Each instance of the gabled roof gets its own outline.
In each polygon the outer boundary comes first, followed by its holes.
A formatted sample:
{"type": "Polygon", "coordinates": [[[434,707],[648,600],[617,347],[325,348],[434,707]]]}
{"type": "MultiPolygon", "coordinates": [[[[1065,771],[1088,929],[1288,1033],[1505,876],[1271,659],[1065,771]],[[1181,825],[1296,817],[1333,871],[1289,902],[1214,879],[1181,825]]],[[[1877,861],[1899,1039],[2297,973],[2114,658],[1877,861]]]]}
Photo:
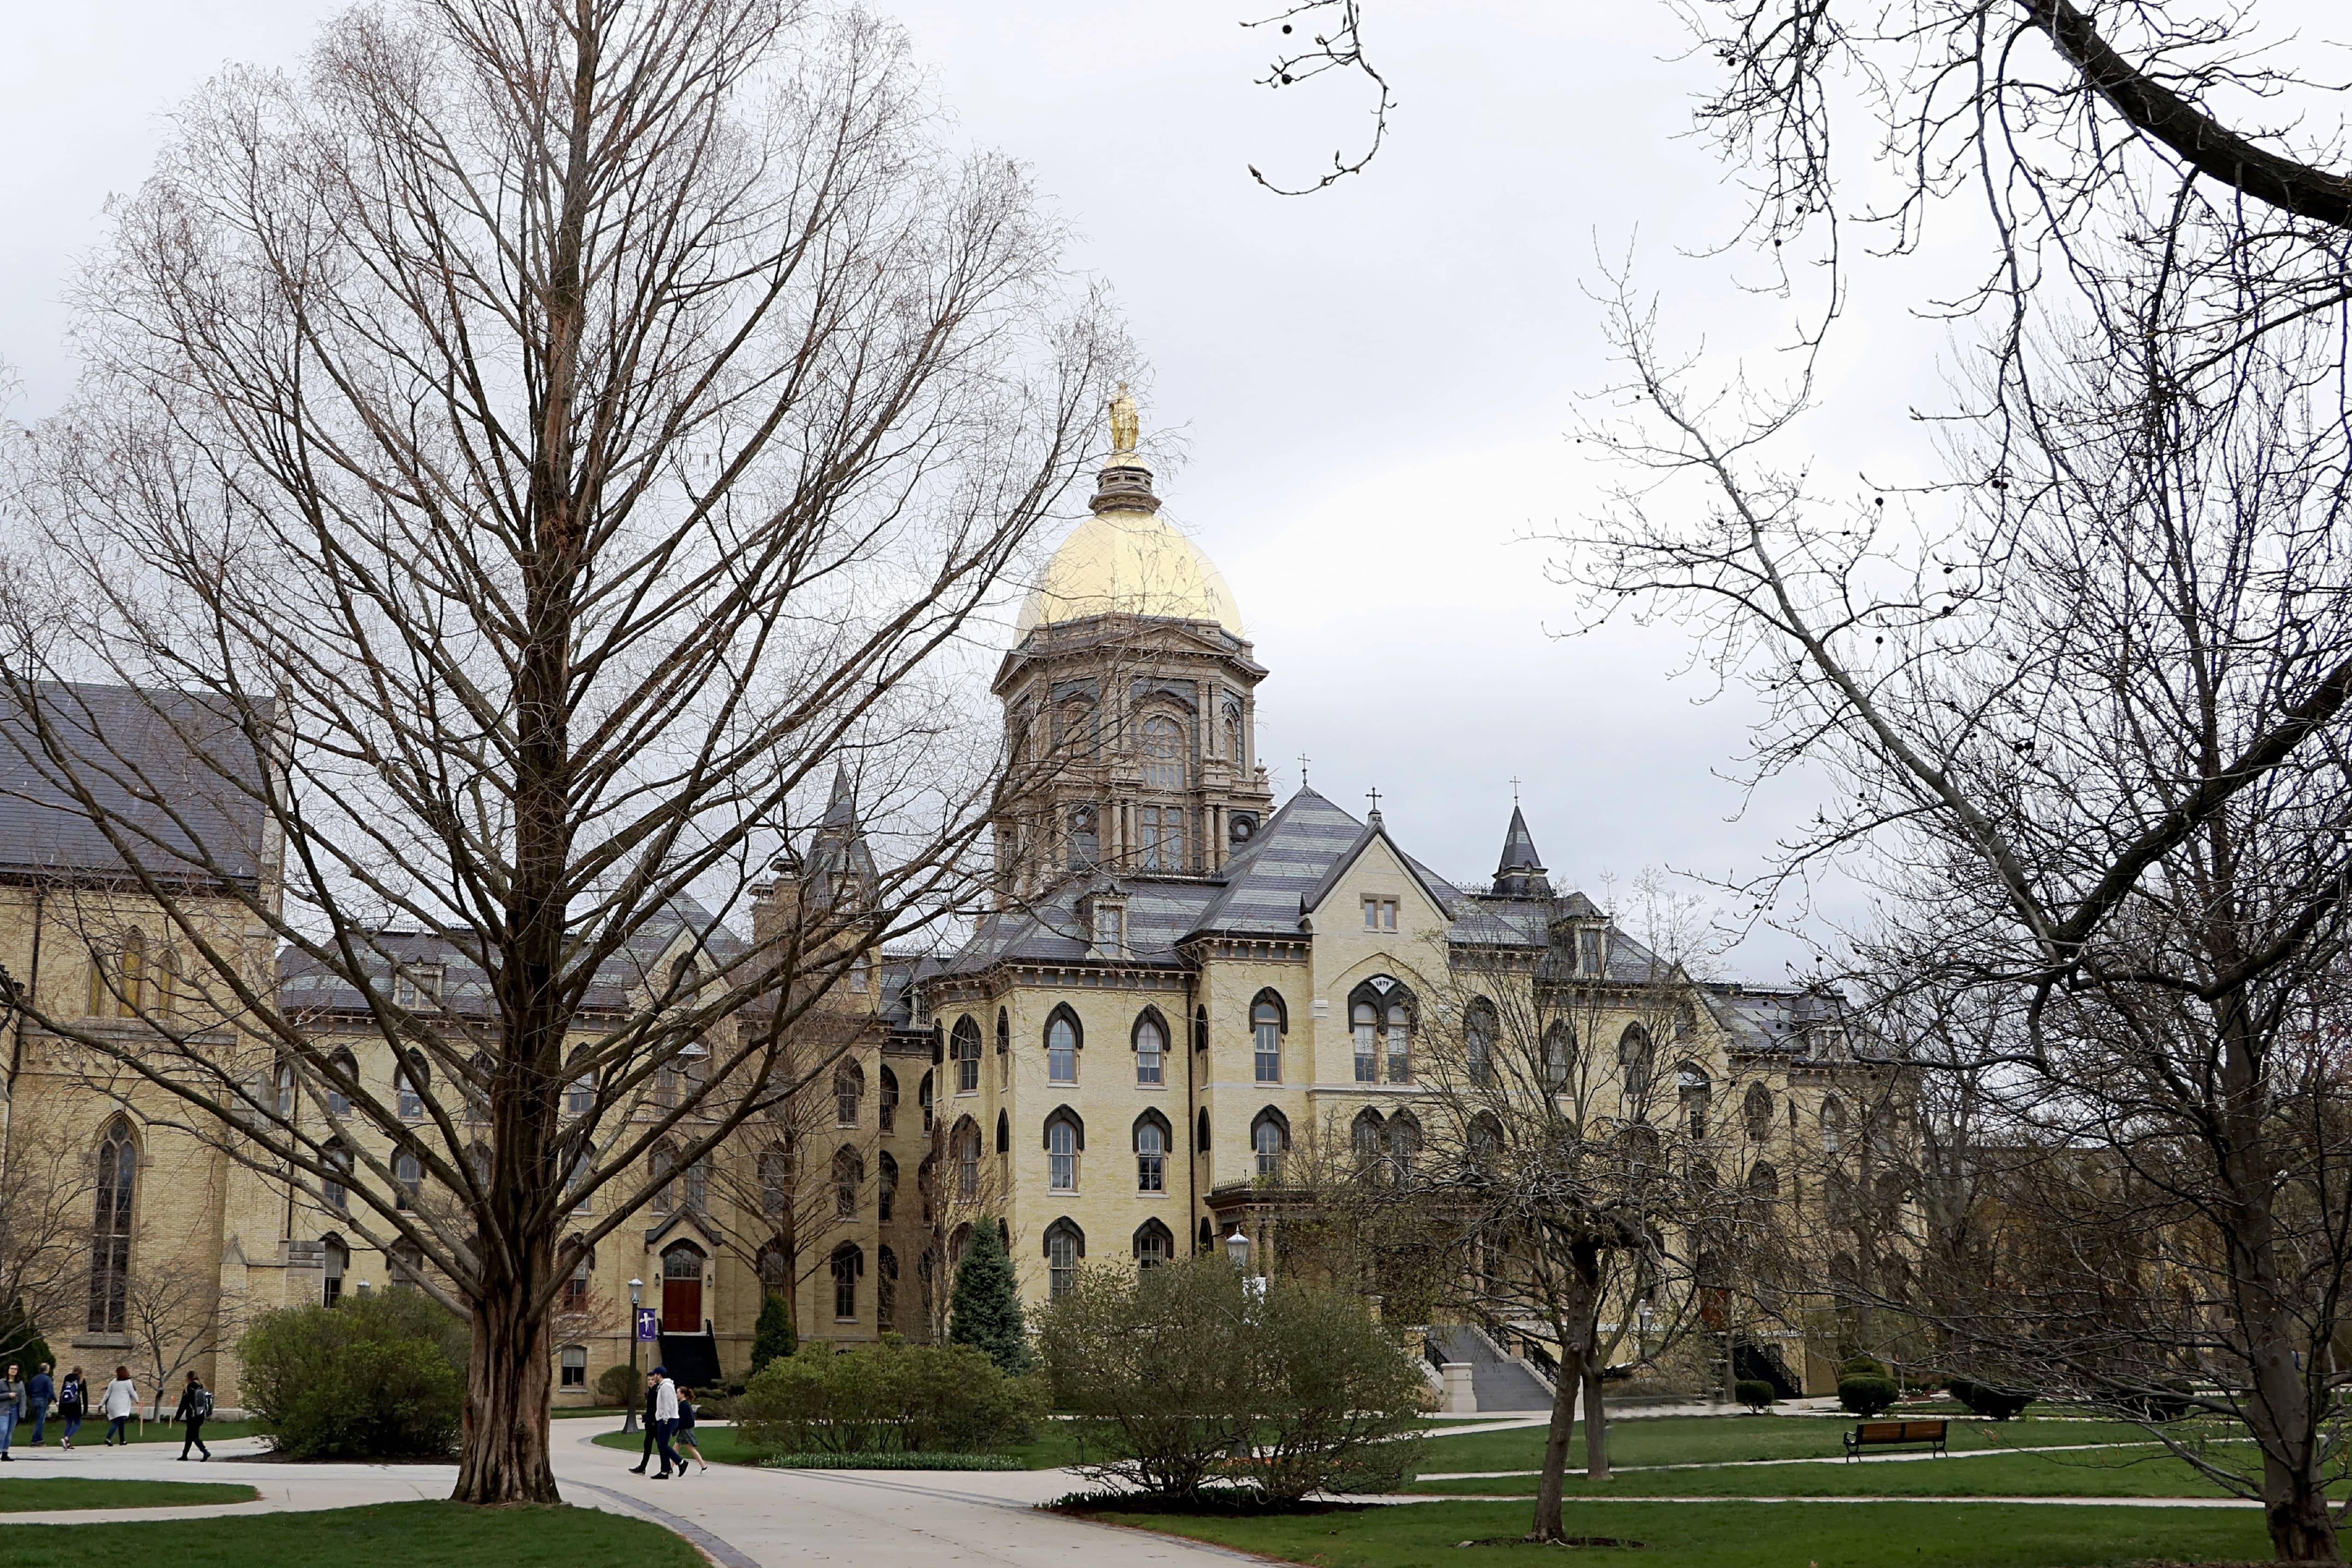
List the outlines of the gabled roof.
{"type": "Polygon", "coordinates": [[[1115,881],[1107,876],[1076,880],[1024,907],[992,912],[979,920],[972,935],[943,966],[942,973],[970,973],[1003,961],[1052,963],[1080,962],[1093,956],[1091,934],[1080,914],[1080,900],[1096,890],[1115,891],[1125,899],[1127,958],[1121,963],[1172,966],[1182,963],[1175,945],[1194,926],[1202,909],[1221,889],[1196,880],[1163,880],[1131,873],[1115,881]]]}
{"type": "Polygon", "coordinates": [[[252,883],[265,872],[268,821],[257,798],[258,760],[236,713],[209,695],[96,684],[47,682],[0,691],[0,876],[125,875],[131,868],[75,796],[78,781],[106,814],[126,822],[137,863],[162,879],[252,883]]]}
{"type": "Polygon", "coordinates": [[[1303,787],[1277,810],[1249,847],[1226,867],[1226,886],[1201,914],[1194,931],[1269,934],[1297,934],[1299,920],[1334,868],[1366,842],[1367,826],[1308,787],[1303,787]]]}

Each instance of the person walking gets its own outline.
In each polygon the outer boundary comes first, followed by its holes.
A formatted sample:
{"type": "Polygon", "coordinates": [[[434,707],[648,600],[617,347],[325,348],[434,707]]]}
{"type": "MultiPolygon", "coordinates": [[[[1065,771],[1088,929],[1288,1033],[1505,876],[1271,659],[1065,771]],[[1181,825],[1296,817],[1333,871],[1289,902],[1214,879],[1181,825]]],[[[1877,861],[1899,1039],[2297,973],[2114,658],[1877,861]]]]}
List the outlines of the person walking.
{"type": "Polygon", "coordinates": [[[663,1368],[656,1368],[655,1373],[658,1380],[655,1410],[656,1444],[661,1461],[660,1471],[650,1479],[668,1479],[674,1468],[682,1473],[684,1468],[683,1461],[678,1459],[672,1446],[672,1436],[677,1426],[678,1400],[677,1386],[663,1368]]]}
{"type": "Polygon", "coordinates": [[[87,1386],[81,1368],[74,1366],[59,1386],[58,1412],[64,1426],[60,1449],[71,1451],[74,1438],[85,1416],[88,1396],[87,1386]]]}
{"type": "Polygon", "coordinates": [[[25,1384],[20,1380],[18,1364],[9,1363],[5,1379],[0,1379],[0,1462],[14,1462],[10,1450],[15,1428],[24,1411],[26,1395],[25,1384]]]}
{"type": "Polygon", "coordinates": [[[29,1446],[44,1446],[46,1418],[56,1395],[49,1363],[43,1363],[27,1381],[27,1406],[34,1431],[29,1446]]]}
{"type": "Polygon", "coordinates": [[[212,1395],[193,1370],[188,1375],[181,1398],[172,1419],[183,1423],[184,1427],[184,1446],[179,1460],[185,1461],[192,1445],[200,1454],[200,1462],[209,1462],[209,1449],[201,1438],[201,1428],[213,1413],[214,1402],[212,1395]]]}
{"type": "Polygon", "coordinates": [[[639,1465],[631,1468],[631,1474],[645,1475],[656,1449],[656,1412],[661,1373],[658,1368],[646,1373],[641,1425],[644,1436],[639,1465]]]}
{"type": "Polygon", "coordinates": [[[113,1446],[119,1441],[126,1446],[130,1442],[125,1425],[135,1413],[138,1404],[138,1394],[126,1366],[117,1365],[113,1381],[107,1385],[102,1397],[102,1412],[109,1420],[109,1427],[103,1446],[113,1446]]]}
{"type": "Polygon", "coordinates": [[[672,1447],[681,1455],[679,1464],[680,1473],[685,1474],[684,1456],[690,1454],[701,1468],[701,1473],[707,1474],[709,1467],[694,1436],[694,1431],[698,1415],[694,1402],[694,1389],[686,1388],[678,1391],[678,1415],[672,1447]]]}

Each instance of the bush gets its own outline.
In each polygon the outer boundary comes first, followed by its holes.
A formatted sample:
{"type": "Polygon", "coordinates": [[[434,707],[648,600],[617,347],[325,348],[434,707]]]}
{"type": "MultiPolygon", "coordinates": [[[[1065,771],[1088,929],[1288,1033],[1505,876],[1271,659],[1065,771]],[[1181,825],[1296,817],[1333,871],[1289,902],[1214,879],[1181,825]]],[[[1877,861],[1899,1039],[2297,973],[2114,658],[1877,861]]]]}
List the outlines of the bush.
{"type": "Polygon", "coordinates": [[[1849,1412],[1864,1418],[1874,1416],[1893,1405],[1900,1394],[1897,1384],[1891,1379],[1883,1375],[1858,1373],[1841,1377],[1838,1385],[1838,1395],[1841,1405],[1849,1412]]]}
{"type": "Polygon", "coordinates": [[[606,1369],[598,1378],[596,1387],[603,1403],[627,1408],[642,1405],[644,1376],[641,1372],[626,1364],[615,1364],[606,1369]]]}
{"type": "Polygon", "coordinates": [[[765,1292],[756,1321],[750,1370],[754,1376],[773,1360],[793,1355],[797,1351],[796,1335],[791,1310],[783,1297],[774,1292],[765,1292]]]}
{"type": "Polygon", "coordinates": [[[1888,1369],[1881,1361],[1866,1355],[1857,1355],[1841,1363],[1837,1369],[1840,1379],[1853,1376],[1867,1376],[1885,1377],[1888,1375],[1888,1369]]]}
{"type": "Polygon", "coordinates": [[[2032,1393],[2003,1390],[1965,1379],[1954,1378],[1947,1384],[1952,1396],[1973,1414],[1997,1420],[2006,1420],[2018,1415],[2034,1396],[2032,1393]]]}
{"type": "Polygon", "coordinates": [[[1734,1391],[1737,1401],[1753,1413],[1761,1413],[1777,1402],[1777,1395],[1772,1384],[1759,1378],[1737,1381],[1734,1391]]]}
{"type": "Polygon", "coordinates": [[[417,1291],[393,1291],[348,1299],[337,1308],[306,1307],[267,1311],[240,1339],[242,1403],[278,1451],[303,1459],[433,1458],[448,1454],[456,1446],[465,1394],[467,1333],[465,1325],[437,1303],[417,1291]]]}
{"type": "Polygon", "coordinates": [[[2167,1424],[2186,1418],[2192,1407],[2194,1397],[2194,1385],[2184,1380],[2164,1380],[2147,1389],[2116,1396],[2116,1404],[2131,1418],[2151,1424],[2167,1424]]]}
{"type": "Polygon", "coordinates": [[[1372,1320],[1360,1297],[1280,1280],[1259,1290],[1223,1259],[1211,1255],[1139,1271],[1114,1268],[1084,1271],[1077,1287],[1047,1307],[1038,1335],[1057,1405],[1077,1415],[1087,1448],[1109,1457],[1084,1469],[1161,1497],[1192,1500],[1220,1480],[1239,1483],[1269,1499],[1296,1499],[1312,1491],[1394,1490],[1419,1458],[1414,1420],[1427,1399],[1426,1381],[1391,1333],[1372,1320]]]}
{"type": "Polygon", "coordinates": [[[950,1342],[974,1347],[989,1356],[999,1369],[1009,1375],[1023,1375],[1031,1370],[1032,1355],[1014,1272],[994,1225],[977,1226],[958,1269],[950,1306],[950,1342]]]}
{"type": "Polygon", "coordinates": [[[968,1453],[1000,1449],[1028,1439],[1043,1412],[1043,1393],[1032,1380],[1006,1377],[982,1352],[967,1346],[908,1346],[895,1335],[872,1348],[824,1355],[803,1353],[772,1361],[747,1384],[744,1394],[731,1402],[738,1435],[746,1445],[764,1454],[968,1453]]]}

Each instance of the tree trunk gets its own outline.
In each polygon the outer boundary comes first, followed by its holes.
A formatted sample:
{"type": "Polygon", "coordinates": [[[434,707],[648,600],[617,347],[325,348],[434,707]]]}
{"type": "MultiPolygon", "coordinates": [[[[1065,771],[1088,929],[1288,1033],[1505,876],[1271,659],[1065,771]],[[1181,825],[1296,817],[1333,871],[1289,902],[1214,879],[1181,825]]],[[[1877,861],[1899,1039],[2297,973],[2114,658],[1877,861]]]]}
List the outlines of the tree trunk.
{"type": "MultiPolygon", "coordinates": [[[[460,1466],[452,1500],[482,1505],[560,1502],[550,1458],[551,1355],[546,1313],[529,1310],[531,1281],[509,1279],[485,1290],[474,1307],[460,1466]]],[[[494,1259],[485,1258],[486,1269],[497,1267],[494,1259]]]]}
{"type": "Polygon", "coordinates": [[[1587,1477],[1590,1480],[1605,1481],[1611,1479],[1608,1442],[1608,1425],[1603,1396],[1603,1368],[1589,1358],[1582,1367],[1582,1392],[1587,1477]]]}
{"type": "Polygon", "coordinates": [[[1528,1539],[1537,1542],[1553,1542],[1564,1538],[1562,1510],[1564,1475],[1573,1426],[1577,1393],[1584,1373],[1585,1352],[1560,1334],[1561,1354],[1533,1522],[1528,1539]]]}

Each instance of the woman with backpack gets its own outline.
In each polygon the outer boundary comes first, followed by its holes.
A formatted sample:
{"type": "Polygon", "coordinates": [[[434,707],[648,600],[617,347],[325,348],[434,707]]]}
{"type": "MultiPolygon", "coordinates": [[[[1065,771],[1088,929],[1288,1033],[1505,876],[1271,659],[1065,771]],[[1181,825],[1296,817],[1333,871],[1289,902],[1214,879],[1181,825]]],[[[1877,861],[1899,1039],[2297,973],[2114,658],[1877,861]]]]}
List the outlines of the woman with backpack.
{"type": "Polygon", "coordinates": [[[180,1460],[185,1461],[191,1445],[201,1454],[200,1462],[209,1462],[209,1449],[201,1439],[201,1427],[213,1413],[214,1398],[193,1370],[189,1374],[173,1420],[184,1423],[185,1435],[180,1460]]]}
{"type": "Polygon", "coordinates": [[[68,1452],[73,1448],[72,1439],[87,1412],[88,1393],[82,1369],[75,1365],[59,1385],[58,1412],[65,1428],[60,1447],[68,1452]]]}
{"type": "Polygon", "coordinates": [[[109,1420],[109,1428],[103,1446],[112,1446],[119,1441],[126,1445],[130,1442],[126,1430],[126,1423],[137,1411],[138,1394],[126,1366],[118,1365],[114,1378],[102,1393],[102,1412],[109,1420]]]}

